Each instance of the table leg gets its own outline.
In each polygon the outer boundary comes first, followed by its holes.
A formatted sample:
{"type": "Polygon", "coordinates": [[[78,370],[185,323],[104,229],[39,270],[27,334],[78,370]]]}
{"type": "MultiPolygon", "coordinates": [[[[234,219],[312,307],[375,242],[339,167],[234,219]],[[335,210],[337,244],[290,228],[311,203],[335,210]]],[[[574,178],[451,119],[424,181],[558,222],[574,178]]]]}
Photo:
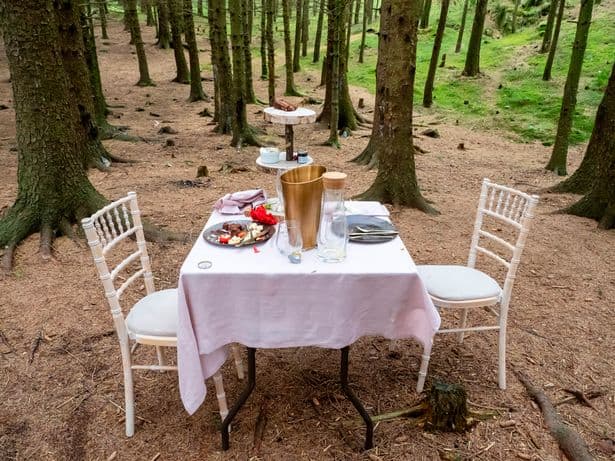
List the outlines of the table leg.
{"type": "Polygon", "coordinates": [[[285,125],[285,129],[286,151],[286,161],[292,161],[294,154],[294,138],[293,125],[285,125]]]}
{"type": "Polygon", "coordinates": [[[360,401],[351,390],[348,384],[348,371],[349,349],[349,345],[341,349],[341,364],[340,377],[342,389],[348,398],[352,403],[363,419],[366,425],[366,429],[365,450],[370,450],[373,446],[373,429],[374,425],[370,416],[360,401]]]}
{"type": "Polygon", "coordinates": [[[222,423],[221,431],[222,441],[222,446],[223,450],[228,450],[230,445],[229,438],[229,427],[232,421],[238,412],[245,403],[255,387],[256,382],[255,377],[255,356],[256,348],[247,348],[248,352],[248,379],[247,384],[236,402],[230,410],[228,414],[222,423]]]}

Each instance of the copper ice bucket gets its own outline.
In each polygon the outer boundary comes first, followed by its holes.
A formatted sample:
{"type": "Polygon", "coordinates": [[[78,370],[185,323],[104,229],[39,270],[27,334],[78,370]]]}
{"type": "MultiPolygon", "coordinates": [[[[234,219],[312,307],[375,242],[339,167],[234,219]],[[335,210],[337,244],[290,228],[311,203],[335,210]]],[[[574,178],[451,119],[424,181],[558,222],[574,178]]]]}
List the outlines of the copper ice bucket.
{"type": "Polygon", "coordinates": [[[320,219],[321,204],[323,189],[322,176],[326,169],[323,165],[309,165],[292,169],[281,175],[280,179],[282,186],[285,214],[285,219],[298,221],[303,241],[303,249],[310,249],[315,248],[320,219]]]}

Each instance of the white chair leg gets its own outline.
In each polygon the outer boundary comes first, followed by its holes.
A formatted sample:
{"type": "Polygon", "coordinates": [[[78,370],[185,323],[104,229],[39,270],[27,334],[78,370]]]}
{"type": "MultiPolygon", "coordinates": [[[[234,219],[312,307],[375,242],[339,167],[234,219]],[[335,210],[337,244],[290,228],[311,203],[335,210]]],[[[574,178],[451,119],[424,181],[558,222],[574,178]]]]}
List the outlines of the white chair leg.
{"type": "Polygon", "coordinates": [[[417,387],[416,386],[417,393],[421,393],[423,390],[425,382],[431,353],[432,343],[425,346],[423,351],[421,363],[418,376],[417,387]]]}
{"type": "Polygon", "coordinates": [[[135,416],[134,401],[134,392],[133,375],[131,365],[130,348],[128,344],[121,345],[124,381],[125,405],[125,422],[126,436],[131,438],[134,434],[134,420],[135,416]]]}
{"type": "MultiPolygon", "coordinates": [[[[156,346],[156,351],[159,365],[161,366],[165,366],[166,364],[165,357],[164,359],[163,351],[161,346],[156,346]]],[[[161,373],[163,373],[166,371],[164,370],[160,370],[161,373]]]]}
{"type": "Polygon", "coordinates": [[[499,334],[498,347],[499,351],[498,356],[498,383],[500,389],[506,389],[506,325],[500,327],[499,334]]]}
{"type": "MultiPolygon", "coordinates": [[[[213,375],[213,379],[216,391],[216,396],[218,401],[220,417],[223,422],[228,414],[228,406],[223,384],[223,379],[221,374],[219,371],[213,375]]],[[[230,431],[230,425],[229,427],[229,433],[230,431]]]]}
{"type": "MultiPolygon", "coordinates": [[[[462,310],[459,329],[460,328],[465,328],[468,314],[468,308],[466,308],[462,310]]],[[[461,331],[458,335],[458,342],[461,343],[463,342],[465,332],[461,331]]]]}
{"type": "Polygon", "coordinates": [[[241,356],[241,353],[238,347],[234,344],[232,346],[231,344],[231,349],[235,364],[237,372],[238,377],[239,381],[244,379],[244,371],[243,364],[241,356]]]}

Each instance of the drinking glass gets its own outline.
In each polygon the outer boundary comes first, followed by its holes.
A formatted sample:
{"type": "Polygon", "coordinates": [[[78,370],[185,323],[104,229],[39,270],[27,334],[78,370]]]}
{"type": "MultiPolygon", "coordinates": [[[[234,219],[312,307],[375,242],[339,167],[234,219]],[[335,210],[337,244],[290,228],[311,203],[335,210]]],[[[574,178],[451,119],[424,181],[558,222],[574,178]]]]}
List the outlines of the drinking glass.
{"type": "Polygon", "coordinates": [[[299,223],[295,220],[286,220],[280,222],[278,227],[276,239],[276,245],[280,253],[288,258],[291,263],[297,264],[301,262],[301,256],[303,243],[299,223]]]}
{"type": "Polygon", "coordinates": [[[277,208],[278,213],[284,213],[284,207],[283,192],[281,180],[281,175],[285,173],[287,170],[280,167],[277,171],[275,186],[276,188],[276,192],[278,199],[278,210],[277,208]]]}

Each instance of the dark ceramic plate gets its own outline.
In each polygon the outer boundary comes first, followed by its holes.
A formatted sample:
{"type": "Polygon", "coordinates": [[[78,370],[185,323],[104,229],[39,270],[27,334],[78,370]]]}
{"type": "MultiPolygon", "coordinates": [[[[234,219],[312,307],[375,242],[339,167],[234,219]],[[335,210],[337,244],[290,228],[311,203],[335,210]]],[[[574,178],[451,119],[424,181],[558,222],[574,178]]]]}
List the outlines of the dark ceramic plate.
{"type": "MultiPolygon", "coordinates": [[[[377,217],[366,215],[348,215],[347,220],[348,230],[349,234],[363,233],[365,230],[374,231],[397,231],[391,222],[377,217]]],[[[364,243],[380,243],[387,242],[396,238],[397,234],[389,235],[370,235],[368,232],[363,235],[350,235],[349,240],[351,242],[364,243]]]]}
{"type": "Polygon", "coordinates": [[[226,235],[223,229],[224,224],[240,224],[245,229],[254,221],[248,220],[232,220],[213,225],[204,230],[203,235],[204,239],[209,243],[222,247],[237,248],[245,246],[251,246],[261,244],[270,239],[275,234],[275,226],[273,225],[259,224],[263,226],[263,233],[258,237],[256,241],[252,241],[248,243],[241,243],[236,245],[221,243],[217,240],[220,235],[226,235]]]}

